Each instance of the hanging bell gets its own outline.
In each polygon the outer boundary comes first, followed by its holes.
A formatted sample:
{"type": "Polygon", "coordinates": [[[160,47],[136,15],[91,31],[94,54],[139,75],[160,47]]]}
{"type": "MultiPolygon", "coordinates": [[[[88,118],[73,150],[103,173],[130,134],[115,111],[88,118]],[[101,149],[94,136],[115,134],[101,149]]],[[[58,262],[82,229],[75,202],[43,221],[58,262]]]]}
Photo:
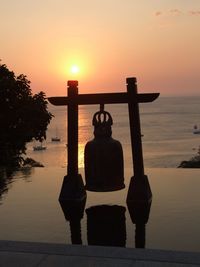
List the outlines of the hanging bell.
{"type": "Polygon", "coordinates": [[[123,153],[121,143],[111,137],[112,133],[111,127],[113,123],[110,113],[106,112],[101,107],[100,111],[96,112],[93,117],[94,135],[94,139],[88,142],[85,147],[84,158],[85,170],[86,190],[103,192],[108,191],[113,191],[122,189],[125,187],[124,182],[124,172],[123,153]]]}

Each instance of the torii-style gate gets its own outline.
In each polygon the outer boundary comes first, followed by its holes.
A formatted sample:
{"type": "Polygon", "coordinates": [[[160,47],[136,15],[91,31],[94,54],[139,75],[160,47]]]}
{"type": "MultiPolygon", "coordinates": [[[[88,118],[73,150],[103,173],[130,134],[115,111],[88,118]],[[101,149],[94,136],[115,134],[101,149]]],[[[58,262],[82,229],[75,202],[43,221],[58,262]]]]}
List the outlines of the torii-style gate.
{"type": "Polygon", "coordinates": [[[117,93],[84,94],[78,94],[78,81],[68,81],[68,97],[49,97],[48,99],[50,103],[57,106],[66,105],[68,106],[68,120],[67,118],[68,126],[68,159],[67,176],[64,177],[63,183],[59,199],[61,201],[74,201],[86,199],[86,194],[81,176],[78,172],[78,105],[100,104],[101,105],[105,104],[126,103],[128,104],[131,141],[133,168],[134,175],[131,179],[127,198],[127,202],[147,202],[151,199],[152,195],[147,176],[144,173],[144,169],[142,148],[141,133],[139,109],[139,103],[153,102],[159,95],[159,93],[153,93],[137,94],[137,83],[136,78],[126,78],[127,86],[127,92],[117,93]]]}

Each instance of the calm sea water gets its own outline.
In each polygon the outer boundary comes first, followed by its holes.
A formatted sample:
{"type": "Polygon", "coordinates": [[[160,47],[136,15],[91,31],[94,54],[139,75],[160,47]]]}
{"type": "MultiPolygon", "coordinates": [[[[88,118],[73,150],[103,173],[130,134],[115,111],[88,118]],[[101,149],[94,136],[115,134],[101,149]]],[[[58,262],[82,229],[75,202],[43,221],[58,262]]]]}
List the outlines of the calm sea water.
{"type": "MultiPolygon", "coordinates": [[[[141,123],[142,133],[143,150],[145,167],[163,168],[164,167],[177,167],[182,160],[187,160],[196,155],[200,142],[200,135],[195,135],[192,133],[194,124],[200,125],[200,97],[161,97],[151,103],[140,104],[141,123]]],[[[27,149],[27,155],[41,162],[46,166],[65,167],[67,164],[67,152],[66,148],[67,138],[67,108],[49,105],[49,109],[54,115],[47,132],[47,139],[44,145],[48,148],[44,151],[33,151],[33,143],[28,144],[27,149]],[[55,136],[57,132],[62,142],[51,142],[51,137],[55,136]]],[[[126,104],[118,105],[106,105],[105,109],[111,113],[114,122],[113,127],[113,137],[121,142],[123,147],[125,163],[128,168],[132,163],[132,159],[130,141],[130,136],[128,112],[128,108],[126,104]]],[[[84,149],[86,143],[93,138],[92,116],[100,108],[96,105],[90,106],[79,106],[79,167],[83,167],[84,149]]]]}

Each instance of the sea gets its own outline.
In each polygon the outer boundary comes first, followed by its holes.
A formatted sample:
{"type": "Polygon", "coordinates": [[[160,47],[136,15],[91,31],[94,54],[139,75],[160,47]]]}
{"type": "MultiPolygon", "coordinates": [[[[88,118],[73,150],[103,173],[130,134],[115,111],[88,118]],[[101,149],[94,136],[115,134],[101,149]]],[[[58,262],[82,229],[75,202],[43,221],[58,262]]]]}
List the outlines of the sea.
{"type": "MultiPolygon", "coordinates": [[[[200,97],[161,97],[152,102],[139,104],[143,151],[144,165],[148,168],[176,168],[184,160],[188,160],[197,155],[200,143],[200,135],[192,133],[194,125],[200,126],[200,97]]],[[[42,151],[33,151],[33,146],[38,144],[36,141],[28,143],[26,156],[35,159],[47,167],[61,167],[65,168],[67,165],[67,106],[54,106],[49,103],[48,109],[54,116],[48,127],[46,140],[42,144],[47,148],[42,151]],[[60,138],[61,142],[52,142],[51,138],[57,136],[60,138]]],[[[129,119],[127,104],[111,104],[105,106],[105,110],[109,112],[113,118],[112,137],[121,142],[123,149],[125,167],[129,168],[133,164],[132,159],[129,119]]],[[[79,110],[79,168],[84,168],[84,150],[86,143],[94,138],[93,133],[92,119],[94,114],[100,107],[97,105],[80,105],[79,110]]]]}

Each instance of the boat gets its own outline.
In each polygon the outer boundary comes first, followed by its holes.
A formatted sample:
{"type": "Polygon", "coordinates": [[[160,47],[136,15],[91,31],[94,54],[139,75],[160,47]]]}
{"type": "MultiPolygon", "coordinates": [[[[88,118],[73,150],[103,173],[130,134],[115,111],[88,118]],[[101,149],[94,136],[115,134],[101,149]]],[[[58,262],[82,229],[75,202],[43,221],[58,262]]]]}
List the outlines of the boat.
{"type": "Polygon", "coordinates": [[[47,150],[46,149],[46,147],[41,145],[36,145],[38,146],[34,146],[33,149],[35,151],[47,150]]]}
{"type": "Polygon", "coordinates": [[[61,140],[57,133],[57,129],[56,128],[56,133],[55,137],[52,137],[51,140],[53,142],[60,142],[61,140]]]}
{"type": "Polygon", "coordinates": [[[62,140],[60,138],[56,136],[57,137],[52,137],[51,140],[52,142],[57,141],[55,142],[60,142],[62,140]]]}
{"type": "Polygon", "coordinates": [[[194,125],[193,130],[193,134],[200,134],[200,127],[199,129],[197,125],[194,125]]]}
{"type": "Polygon", "coordinates": [[[33,146],[33,150],[36,151],[46,150],[46,146],[43,145],[41,141],[39,145],[35,145],[33,146]]]}

